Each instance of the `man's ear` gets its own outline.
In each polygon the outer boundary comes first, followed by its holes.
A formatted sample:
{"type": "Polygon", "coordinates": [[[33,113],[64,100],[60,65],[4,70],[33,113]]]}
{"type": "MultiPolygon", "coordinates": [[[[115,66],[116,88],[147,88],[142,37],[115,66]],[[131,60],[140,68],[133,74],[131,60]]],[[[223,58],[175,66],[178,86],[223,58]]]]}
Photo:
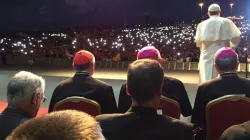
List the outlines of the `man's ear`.
{"type": "Polygon", "coordinates": [[[219,74],[222,72],[218,69],[218,68],[214,62],[214,67],[219,74]]]}
{"type": "Polygon", "coordinates": [[[160,59],[159,62],[162,66],[164,63],[164,59],[160,59]]]}
{"type": "Polygon", "coordinates": [[[126,92],[128,96],[131,96],[129,92],[127,84],[126,85],[126,92]]]}
{"type": "Polygon", "coordinates": [[[237,62],[235,70],[237,71],[238,69],[238,67],[240,63],[238,62],[237,62]]]}
{"type": "Polygon", "coordinates": [[[162,94],[163,82],[162,82],[160,90],[158,94],[160,97],[162,94]]]}
{"type": "Polygon", "coordinates": [[[41,99],[41,98],[39,94],[40,93],[35,93],[32,97],[31,103],[32,105],[37,106],[39,103],[40,105],[41,99]]]}
{"type": "Polygon", "coordinates": [[[92,76],[94,74],[95,68],[95,63],[91,63],[89,70],[89,72],[92,76]]]}

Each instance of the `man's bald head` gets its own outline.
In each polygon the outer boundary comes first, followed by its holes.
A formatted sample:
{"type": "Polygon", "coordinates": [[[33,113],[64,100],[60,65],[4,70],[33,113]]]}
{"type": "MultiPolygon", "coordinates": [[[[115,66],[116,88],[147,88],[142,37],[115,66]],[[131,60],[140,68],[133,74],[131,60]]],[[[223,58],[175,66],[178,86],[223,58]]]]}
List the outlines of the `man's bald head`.
{"type": "Polygon", "coordinates": [[[215,66],[218,72],[220,73],[236,71],[238,67],[239,62],[238,61],[238,56],[237,54],[232,48],[228,47],[224,47],[220,49],[216,52],[214,59],[215,65],[215,66]]]}

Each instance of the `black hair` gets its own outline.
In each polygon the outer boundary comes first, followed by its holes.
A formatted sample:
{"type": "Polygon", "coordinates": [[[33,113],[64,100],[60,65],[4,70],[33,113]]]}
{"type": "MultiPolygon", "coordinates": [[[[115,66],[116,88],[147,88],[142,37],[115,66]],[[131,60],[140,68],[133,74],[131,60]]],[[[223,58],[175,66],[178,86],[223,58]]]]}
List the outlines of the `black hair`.
{"type": "Polygon", "coordinates": [[[235,70],[238,64],[238,57],[236,56],[229,58],[223,58],[225,59],[220,58],[216,58],[215,61],[215,63],[217,67],[220,71],[226,72],[235,70]]]}
{"type": "Polygon", "coordinates": [[[137,104],[142,105],[146,102],[149,101],[155,97],[160,91],[162,86],[162,82],[164,77],[164,72],[162,67],[159,62],[155,60],[146,59],[142,59],[136,61],[131,64],[128,70],[127,81],[127,86],[129,93],[132,97],[137,103],[137,104]]]}

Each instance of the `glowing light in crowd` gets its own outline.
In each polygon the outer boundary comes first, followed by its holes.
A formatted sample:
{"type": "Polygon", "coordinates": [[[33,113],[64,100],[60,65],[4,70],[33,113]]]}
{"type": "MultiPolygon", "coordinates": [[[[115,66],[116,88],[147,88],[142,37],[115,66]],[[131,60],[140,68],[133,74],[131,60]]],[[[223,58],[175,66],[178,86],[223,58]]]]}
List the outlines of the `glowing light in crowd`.
{"type": "MultiPolygon", "coordinates": [[[[172,55],[185,55],[184,49],[195,46],[194,37],[198,22],[187,23],[184,23],[168,26],[149,28],[141,28],[137,25],[138,28],[118,30],[119,32],[108,30],[101,31],[100,35],[94,35],[90,33],[86,35],[79,33],[79,34],[75,32],[74,35],[59,32],[55,33],[37,33],[38,35],[36,37],[32,36],[23,36],[18,39],[10,38],[0,38],[0,42],[2,49],[7,50],[7,47],[22,53],[23,54],[28,54],[33,53],[33,51],[42,53],[47,49],[49,50],[55,47],[62,47],[68,49],[74,49],[78,47],[78,46],[86,48],[92,51],[97,49],[102,50],[108,50],[112,47],[112,51],[116,52],[123,51],[123,52],[131,50],[136,51],[136,52],[143,47],[148,45],[170,50],[173,52],[172,55]]],[[[246,36],[250,30],[250,25],[242,19],[245,17],[239,17],[239,21],[235,21],[242,33],[242,37],[246,38],[246,36]]],[[[242,50],[246,50],[246,46],[242,46],[242,50]]],[[[61,49],[53,49],[57,51],[61,49]]]]}

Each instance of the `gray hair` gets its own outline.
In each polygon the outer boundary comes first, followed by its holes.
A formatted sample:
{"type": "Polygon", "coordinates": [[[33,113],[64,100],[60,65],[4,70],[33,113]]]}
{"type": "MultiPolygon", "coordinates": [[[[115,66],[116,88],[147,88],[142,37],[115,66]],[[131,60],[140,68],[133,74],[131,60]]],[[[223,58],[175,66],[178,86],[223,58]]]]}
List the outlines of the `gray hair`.
{"type": "Polygon", "coordinates": [[[45,88],[45,80],[41,77],[34,74],[30,72],[24,71],[20,71],[20,72],[14,75],[9,82],[7,88],[7,98],[8,102],[13,102],[31,98],[35,93],[42,93],[43,95],[45,88]]]}

